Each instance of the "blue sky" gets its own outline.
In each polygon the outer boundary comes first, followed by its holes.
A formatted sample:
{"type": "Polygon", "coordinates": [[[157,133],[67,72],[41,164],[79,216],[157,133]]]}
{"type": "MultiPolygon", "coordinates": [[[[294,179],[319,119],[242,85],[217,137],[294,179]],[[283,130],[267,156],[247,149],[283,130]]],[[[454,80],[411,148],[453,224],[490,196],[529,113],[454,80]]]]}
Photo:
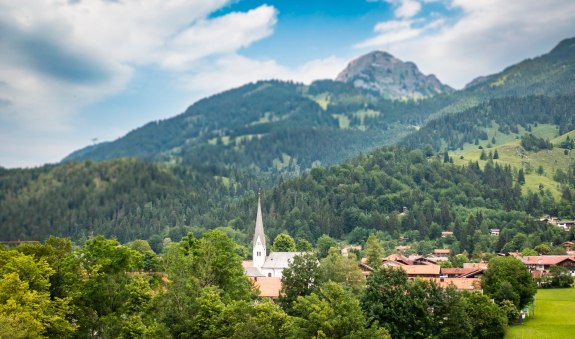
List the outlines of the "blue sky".
{"type": "Polygon", "coordinates": [[[425,74],[433,73],[442,81],[458,89],[478,76],[497,72],[509,65],[547,52],[561,40],[575,35],[575,2],[570,0],[302,0],[38,0],[0,0],[0,167],[26,167],[57,162],[72,151],[98,141],[113,140],[150,121],[174,116],[202,97],[260,79],[284,79],[308,83],[315,79],[334,78],[350,60],[373,50],[386,50],[402,60],[415,62],[425,74]]]}

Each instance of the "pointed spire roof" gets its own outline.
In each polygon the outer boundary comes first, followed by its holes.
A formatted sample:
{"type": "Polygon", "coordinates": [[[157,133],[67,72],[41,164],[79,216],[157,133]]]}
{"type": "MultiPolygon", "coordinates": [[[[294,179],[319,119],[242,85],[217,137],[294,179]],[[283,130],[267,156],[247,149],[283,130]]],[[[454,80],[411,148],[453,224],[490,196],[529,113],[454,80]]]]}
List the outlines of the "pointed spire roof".
{"type": "Polygon", "coordinates": [[[264,230],[263,225],[262,213],[261,208],[261,192],[258,192],[258,201],[257,210],[256,223],[254,236],[253,240],[253,244],[255,245],[258,237],[259,236],[262,243],[265,249],[266,242],[264,230]]]}

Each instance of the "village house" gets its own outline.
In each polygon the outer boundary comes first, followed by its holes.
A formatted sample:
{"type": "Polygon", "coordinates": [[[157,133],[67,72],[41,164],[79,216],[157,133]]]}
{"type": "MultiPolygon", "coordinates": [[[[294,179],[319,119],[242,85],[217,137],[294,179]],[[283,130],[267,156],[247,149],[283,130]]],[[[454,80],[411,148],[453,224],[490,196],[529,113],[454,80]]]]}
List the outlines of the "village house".
{"type": "Polygon", "coordinates": [[[417,278],[439,278],[440,276],[441,267],[438,265],[431,264],[429,265],[405,265],[398,267],[404,270],[407,274],[410,280],[414,280],[417,278]]]}
{"type": "Polygon", "coordinates": [[[558,220],[557,222],[556,220],[556,225],[561,228],[565,231],[570,231],[573,226],[575,226],[575,220],[558,220]]]}
{"type": "Polygon", "coordinates": [[[441,231],[441,236],[442,238],[446,238],[452,236],[453,236],[453,232],[451,231],[443,231],[442,233],[441,231]]]}
{"type": "Polygon", "coordinates": [[[450,251],[449,249],[436,249],[433,251],[433,255],[440,260],[444,260],[444,261],[449,259],[450,251]]]}
{"type": "Polygon", "coordinates": [[[500,229],[492,228],[494,229],[489,229],[489,232],[491,236],[499,236],[500,234],[500,229]]]}
{"type": "Polygon", "coordinates": [[[575,276],[575,257],[567,255],[542,255],[538,256],[530,256],[518,257],[527,267],[530,272],[535,276],[540,276],[548,274],[551,266],[555,265],[563,267],[569,270],[571,274],[575,276]]]}
{"type": "Polygon", "coordinates": [[[554,224],[556,224],[556,222],[558,219],[559,218],[555,217],[552,216],[547,215],[539,219],[539,221],[554,224]]]}

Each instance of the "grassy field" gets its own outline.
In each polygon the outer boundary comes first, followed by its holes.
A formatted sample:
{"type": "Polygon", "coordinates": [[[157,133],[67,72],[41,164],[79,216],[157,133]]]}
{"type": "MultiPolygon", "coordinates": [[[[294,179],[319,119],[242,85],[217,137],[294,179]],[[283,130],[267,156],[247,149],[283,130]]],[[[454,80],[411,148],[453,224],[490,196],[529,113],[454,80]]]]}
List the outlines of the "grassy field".
{"type": "Polygon", "coordinates": [[[535,316],[530,318],[522,325],[514,325],[509,328],[506,338],[510,339],[529,338],[536,338],[541,339],[548,338],[552,339],[575,338],[575,288],[569,288],[567,289],[540,289],[536,295],[535,316]]]}
{"type": "MultiPolygon", "coordinates": [[[[526,182],[523,188],[524,192],[530,190],[536,192],[541,184],[545,188],[549,188],[553,195],[558,198],[560,194],[558,188],[558,184],[552,179],[555,171],[558,169],[566,170],[571,163],[575,160],[575,151],[571,151],[568,155],[563,154],[564,150],[556,147],[552,150],[545,150],[537,152],[524,152],[520,146],[520,141],[519,136],[527,132],[524,129],[520,128],[519,134],[513,134],[505,135],[498,131],[496,125],[487,130],[489,140],[480,141],[479,145],[466,144],[462,150],[458,150],[450,153],[456,164],[464,165],[471,161],[478,161],[482,167],[487,161],[479,161],[481,150],[478,146],[482,146],[486,154],[497,150],[500,158],[494,161],[503,164],[509,164],[515,169],[523,168],[526,173],[526,182]],[[543,174],[538,174],[536,170],[540,167],[544,168],[543,174]],[[491,142],[493,137],[496,143],[491,142]]],[[[552,125],[541,124],[533,128],[532,133],[536,136],[551,140],[556,143],[565,139],[566,135],[558,137],[556,127],[552,125]]]]}

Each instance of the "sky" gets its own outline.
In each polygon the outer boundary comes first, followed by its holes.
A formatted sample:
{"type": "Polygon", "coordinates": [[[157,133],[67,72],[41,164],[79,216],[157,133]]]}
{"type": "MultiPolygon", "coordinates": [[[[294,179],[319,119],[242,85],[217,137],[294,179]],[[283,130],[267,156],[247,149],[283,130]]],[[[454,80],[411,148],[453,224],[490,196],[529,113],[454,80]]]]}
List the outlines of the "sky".
{"type": "Polygon", "coordinates": [[[443,82],[455,88],[462,88],[475,77],[495,73],[514,63],[546,53],[563,39],[575,36],[575,0],[222,0],[0,0],[0,166],[6,168],[39,166],[46,163],[56,163],[73,151],[97,142],[114,140],[147,122],[165,119],[179,114],[198,99],[257,80],[278,79],[307,83],[319,79],[333,79],[353,59],[374,50],[387,51],[402,60],[415,62],[424,74],[434,74],[443,82]]]}

